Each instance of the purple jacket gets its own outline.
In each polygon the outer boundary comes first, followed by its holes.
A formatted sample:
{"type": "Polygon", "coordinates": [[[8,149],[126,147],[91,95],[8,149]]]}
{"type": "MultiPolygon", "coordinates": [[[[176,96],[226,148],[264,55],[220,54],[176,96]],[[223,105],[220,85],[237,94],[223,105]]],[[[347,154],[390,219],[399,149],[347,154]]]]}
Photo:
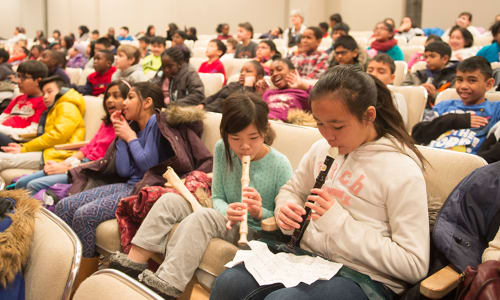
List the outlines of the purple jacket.
{"type": "Polygon", "coordinates": [[[298,89],[270,89],[265,92],[262,97],[264,101],[268,104],[269,108],[269,118],[272,119],[286,121],[287,119],[289,109],[298,109],[306,111],[310,111],[309,96],[310,88],[306,91],[298,89]]]}

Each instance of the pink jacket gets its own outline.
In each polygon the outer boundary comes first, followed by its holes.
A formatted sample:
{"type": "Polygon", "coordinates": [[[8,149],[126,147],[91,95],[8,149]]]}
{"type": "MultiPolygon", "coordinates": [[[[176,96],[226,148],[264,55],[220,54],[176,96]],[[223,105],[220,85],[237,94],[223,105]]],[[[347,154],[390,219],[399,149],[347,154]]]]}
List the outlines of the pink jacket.
{"type": "Polygon", "coordinates": [[[113,128],[112,124],[106,125],[103,121],[98,131],[95,135],[87,145],[80,149],[88,159],[92,160],[92,161],[103,158],[109,146],[115,137],[115,132],[113,128]]]}

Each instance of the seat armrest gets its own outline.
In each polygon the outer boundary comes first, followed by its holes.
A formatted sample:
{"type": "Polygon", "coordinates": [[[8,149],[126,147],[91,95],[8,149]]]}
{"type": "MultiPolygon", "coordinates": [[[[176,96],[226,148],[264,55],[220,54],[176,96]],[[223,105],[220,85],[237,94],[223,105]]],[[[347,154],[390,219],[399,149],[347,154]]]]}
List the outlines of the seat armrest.
{"type": "Polygon", "coordinates": [[[426,297],[433,299],[440,299],[447,295],[451,291],[458,286],[462,276],[458,273],[449,265],[428,277],[421,282],[420,289],[420,293],[426,297]]]}
{"type": "Polygon", "coordinates": [[[88,141],[84,141],[82,142],[72,143],[56,145],[54,146],[55,150],[77,150],[85,146],[89,143],[88,141]]]}
{"type": "Polygon", "coordinates": [[[278,230],[278,229],[275,218],[274,217],[270,217],[261,221],[261,227],[263,231],[267,231],[269,232],[278,230]]]}

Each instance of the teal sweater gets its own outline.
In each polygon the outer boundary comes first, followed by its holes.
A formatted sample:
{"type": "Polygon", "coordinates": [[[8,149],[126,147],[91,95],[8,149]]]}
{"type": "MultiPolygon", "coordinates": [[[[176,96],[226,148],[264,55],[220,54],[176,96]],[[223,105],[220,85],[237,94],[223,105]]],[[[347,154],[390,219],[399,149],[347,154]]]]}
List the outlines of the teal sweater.
{"type": "MultiPolygon", "coordinates": [[[[282,186],[289,180],[292,174],[292,169],[287,157],[271,147],[269,153],[261,159],[250,163],[250,182],[249,186],[255,188],[259,193],[262,199],[262,219],[268,218],[273,216],[275,205],[274,200],[282,186]]],[[[237,156],[231,151],[233,166],[232,172],[229,168],[229,165],[225,157],[225,149],[223,141],[219,140],[215,146],[214,155],[212,191],[212,197],[213,207],[226,217],[226,212],[229,203],[237,202],[241,202],[241,162],[237,156]]],[[[248,223],[250,227],[256,230],[261,230],[260,220],[255,219],[248,215],[248,223]]]]}

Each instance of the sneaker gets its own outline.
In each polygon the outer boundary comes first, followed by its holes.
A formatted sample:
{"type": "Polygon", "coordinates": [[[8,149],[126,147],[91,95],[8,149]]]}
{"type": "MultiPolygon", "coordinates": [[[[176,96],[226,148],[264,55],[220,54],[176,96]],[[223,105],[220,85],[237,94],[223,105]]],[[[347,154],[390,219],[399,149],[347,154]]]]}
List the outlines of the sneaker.
{"type": "Polygon", "coordinates": [[[163,280],[157,276],[151,270],[145,269],[139,276],[139,281],[144,284],[149,288],[159,295],[165,299],[170,300],[174,300],[181,296],[182,292],[172,286],[167,282],[163,280]]]}
{"type": "Polygon", "coordinates": [[[128,258],[127,254],[117,252],[111,256],[109,260],[109,268],[115,269],[120,271],[137,280],[139,275],[145,270],[147,269],[148,265],[147,263],[142,263],[144,264],[134,262],[128,258]]]}

